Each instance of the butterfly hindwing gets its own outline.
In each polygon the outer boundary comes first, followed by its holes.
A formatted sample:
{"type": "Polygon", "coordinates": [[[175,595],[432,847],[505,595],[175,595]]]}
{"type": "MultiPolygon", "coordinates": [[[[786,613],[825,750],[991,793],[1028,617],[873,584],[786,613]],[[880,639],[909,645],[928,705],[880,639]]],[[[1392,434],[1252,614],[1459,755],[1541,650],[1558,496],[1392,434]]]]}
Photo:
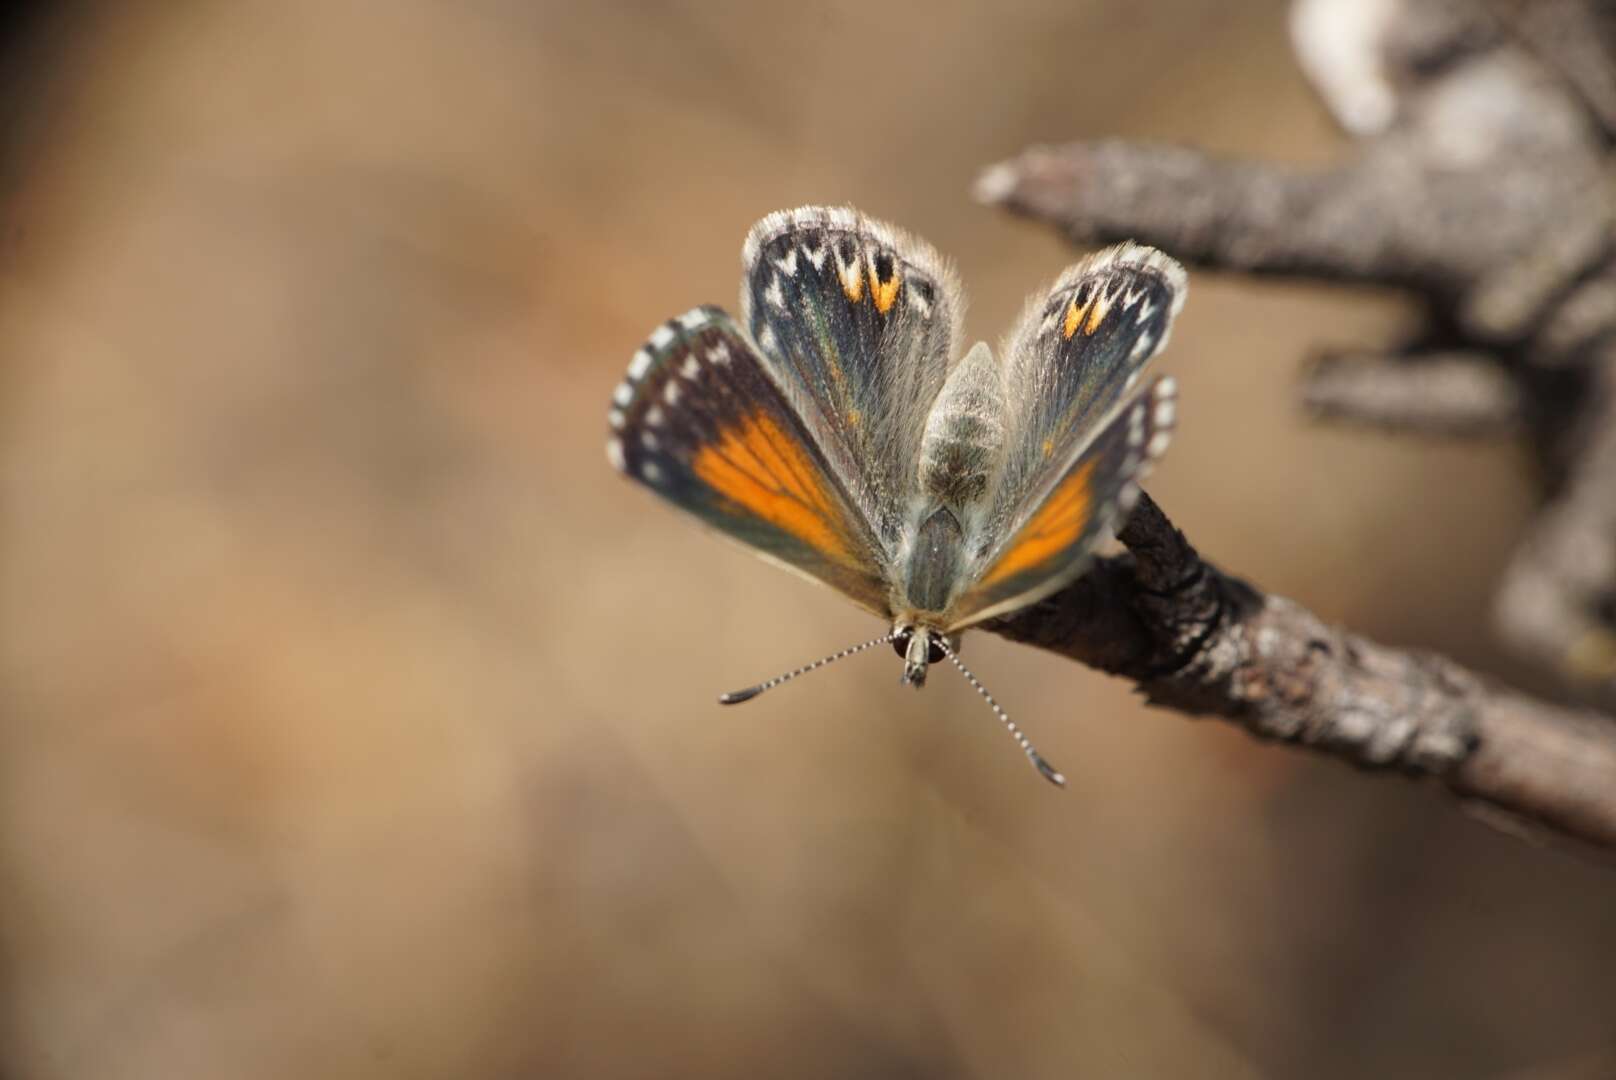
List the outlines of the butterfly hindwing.
{"type": "Polygon", "coordinates": [[[1096,545],[1119,526],[1136,501],[1140,483],[1168,445],[1174,422],[1175,386],[1171,377],[1160,377],[1140,396],[1113,411],[1064,472],[1052,474],[1019,518],[1015,529],[981,559],[972,583],[954,602],[948,614],[951,628],[960,628],[1033,603],[1076,579],[1090,563],[1096,545]]]}
{"type": "Polygon", "coordinates": [[[809,433],[808,425],[776,384],[753,345],[726,314],[714,307],[698,308],[659,327],[630,363],[627,379],[617,389],[609,419],[608,457],[614,466],[669,501],[774,561],[834,587],[868,610],[885,615],[889,607],[881,553],[872,530],[809,433]]]}
{"type": "Polygon", "coordinates": [[[751,230],[743,250],[742,321],[782,386],[818,426],[813,432],[838,474],[870,519],[889,553],[898,546],[904,510],[915,485],[915,465],[928,411],[947,374],[959,336],[962,296],[952,271],[931,246],[848,208],[805,207],[768,215],[751,230]]]}

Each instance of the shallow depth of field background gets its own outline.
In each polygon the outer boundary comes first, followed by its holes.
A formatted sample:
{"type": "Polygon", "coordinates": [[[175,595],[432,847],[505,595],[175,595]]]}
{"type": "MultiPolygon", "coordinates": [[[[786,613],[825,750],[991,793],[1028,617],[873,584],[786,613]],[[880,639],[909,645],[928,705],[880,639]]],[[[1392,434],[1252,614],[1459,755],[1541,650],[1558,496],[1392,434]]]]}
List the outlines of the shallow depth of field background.
{"type": "MultiPolygon", "coordinates": [[[[899,688],[896,656],[869,654],[731,711],[714,697],[881,630],[859,611],[704,534],[611,472],[602,456],[606,403],[631,353],[660,321],[704,300],[734,306],[740,241],[754,218],[786,205],[848,201],[924,235],[957,259],[971,296],[969,334],[996,340],[1027,294],[1077,255],[1048,233],[972,204],[976,170],[1036,142],[1116,134],[1318,166],[1349,152],[1291,62],[1280,2],[1031,2],[993,18],[966,4],[300,3],[117,4],[46,15],[12,55],[0,180],[0,957],[0,1073],[23,1078],[697,1076],[1551,1076],[1616,1069],[1616,876],[1483,828],[1433,791],[1257,744],[1233,729],[1143,708],[1118,681],[982,634],[966,641],[972,665],[1072,782],[1063,795],[1039,780],[965,683],[942,669],[922,695],[899,688]]],[[[1311,345],[1388,341],[1408,317],[1397,296],[1197,274],[1164,367],[1182,380],[1182,429],[1150,489],[1204,550],[1227,566],[1366,633],[1503,671],[1486,632],[1486,594],[1532,501],[1529,463],[1509,446],[1445,445],[1307,425],[1293,404],[1293,373],[1311,345]]]]}

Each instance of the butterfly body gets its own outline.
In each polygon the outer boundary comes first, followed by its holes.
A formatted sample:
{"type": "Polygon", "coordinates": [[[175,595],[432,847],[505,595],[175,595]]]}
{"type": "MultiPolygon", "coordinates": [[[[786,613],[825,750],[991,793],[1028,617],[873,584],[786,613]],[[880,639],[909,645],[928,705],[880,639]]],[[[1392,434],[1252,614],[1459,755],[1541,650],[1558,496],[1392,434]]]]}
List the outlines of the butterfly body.
{"type": "Polygon", "coordinates": [[[1034,602],[1076,578],[1137,496],[1139,480],[1165,448],[1173,422],[1174,384],[1163,377],[1130,398],[1139,371],[1163,345],[1186,291],[1183,270],[1164,254],[1139,245],[1116,246],[1076,264],[1030,303],[997,355],[983,342],[961,352],[962,292],[950,266],[927,244],[847,208],[806,207],[768,215],[745,238],[739,319],[707,305],[659,326],[633,358],[609,414],[608,457],[616,468],[771,561],[833,588],[889,622],[908,684],[923,685],[928,665],[953,654],[963,629],[1034,602]]]}

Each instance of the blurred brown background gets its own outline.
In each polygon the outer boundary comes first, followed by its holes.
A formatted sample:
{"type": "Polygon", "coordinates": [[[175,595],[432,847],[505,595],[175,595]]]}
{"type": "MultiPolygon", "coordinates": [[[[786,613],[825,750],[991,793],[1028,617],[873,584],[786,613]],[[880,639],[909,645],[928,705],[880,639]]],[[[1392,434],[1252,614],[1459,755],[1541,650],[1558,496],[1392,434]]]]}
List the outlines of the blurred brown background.
{"type": "MultiPolygon", "coordinates": [[[[1291,62],[1280,2],[1027,2],[991,16],[968,4],[352,3],[304,1],[51,8],[17,41],[8,90],[0,267],[4,534],[0,554],[0,927],[5,983],[0,1075],[28,1078],[694,1076],[1616,1076],[1616,876],[1484,829],[1429,790],[1261,746],[1225,727],[1143,709],[1117,681],[980,634],[968,641],[972,664],[1072,781],[1063,795],[1037,779],[965,683],[941,671],[923,695],[899,689],[894,656],[863,657],[734,711],[713,696],[880,631],[854,608],[715,541],[610,472],[602,453],[606,402],[630,355],[656,323],[703,300],[734,305],[740,240],[755,217],[798,203],[849,201],[924,235],[957,259],[971,294],[970,334],[996,341],[1026,294],[1075,256],[1049,235],[970,202],[976,170],[1033,142],[1119,134],[1307,164],[1348,151],[1291,62]]],[[[1501,670],[1485,630],[1486,592],[1532,502],[1527,463],[1511,449],[1398,441],[1304,425],[1293,405],[1292,372],[1312,344],[1383,341],[1407,318],[1400,298],[1196,276],[1165,367],[1182,378],[1181,432],[1151,490],[1215,559],[1366,633],[1501,670]]]]}

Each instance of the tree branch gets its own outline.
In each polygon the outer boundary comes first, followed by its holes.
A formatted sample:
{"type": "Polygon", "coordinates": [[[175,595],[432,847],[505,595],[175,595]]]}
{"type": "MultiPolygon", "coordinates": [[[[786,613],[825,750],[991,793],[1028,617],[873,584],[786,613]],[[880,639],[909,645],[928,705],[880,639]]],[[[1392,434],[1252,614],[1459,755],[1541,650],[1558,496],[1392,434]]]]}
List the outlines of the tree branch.
{"type": "Polygon", "coordinates": [[[1206,562],[1147,494],[1118,535],[1129,554],[1106,558],[1066,590],[985,628],[1015,641],[1032,644],[1134,681],[1150,701],[1189,713],[1231,719],[1259,737],[1306,746],[1366,767],[1434,777],[1463,799],[1482,806],[1493,823],[1503,820],[1616,852],[1616,720],[1543,702],[1497,686],[1439,655],[1391,649],[1331,626],[1289,600],[1266,594],[1206,562]]]}

